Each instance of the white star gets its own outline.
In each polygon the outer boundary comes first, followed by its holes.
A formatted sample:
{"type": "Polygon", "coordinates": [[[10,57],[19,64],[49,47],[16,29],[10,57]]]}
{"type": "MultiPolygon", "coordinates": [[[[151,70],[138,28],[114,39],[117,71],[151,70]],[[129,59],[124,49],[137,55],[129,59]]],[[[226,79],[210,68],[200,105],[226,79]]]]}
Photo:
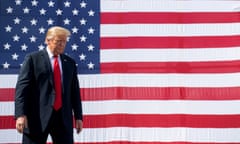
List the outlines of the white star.
{"type": "Polygon", "coordinates": [[[51,18],[47,20],[48,25],[53,25],[54,21],[55,20],[52,20],[51,18]]]}
{"type": "Polygon", "coordinates": [[[45,28],[41,27],[40,29],[39,27],[39,32],[40,34],[44,34],[45,32],[45,28]]]}
{"type": "Polygon", "coordinates": [[[71,21],[70,20],[66,18],[64,21],[64,25],[69,25],[71,21]]]}
{"type": "Polygon", "coordinates": [[[86,4],[83,0],[80,4],[81,8],[86,8],[87,2],[86,4]]]}
{"type": "Polygon", "coordinates": [[[13,61],[14,60],[18,60],[19,54],[18,56],[15,52],[12,56],[13,61]]]}
{"type": "Polygon", "coordinates": [[[80,61],[82,61],[86,59],[86,55],[83,54],[83,52],[80,56],[79,54],[80,61]]]}
{"type": "Polygon", "coordinates": [[[11,32],[12,29],[13,28],[8,25],[9,26],[5,27],[5,31],[7,32],[11,32]]]}
{"type": "Polygon", "coordinates": [[[6,43],[5,45],[4,43],[4,48],[5,50],[9,50],[11,46],[10,44],[6,43]]]}
{"type": "Polygon", "coordinates": [[[23,10],[24,14],[28,14],[30,10],[29,8],[25,7],[23,10]]]}
{"type": "Polygon", "coordinates": [[[12,13],[13,12],[13,8],[9,7],[6,9],[7,13],[12,13]]]}
{"type": "Polygon", "coordinates": [[[43,50],[45,48],[44,45],[42,45],[42,44],[38,46],[39,50],[43,50]]]}
{"type": "Polygon", "coordinates": [[[87,22],[83,17],[80,21],[81,26],[82,25],[86,25],[86,21],[87,22]]]}
{"type": "Polygon", "coordinates": [[[91,11],[88,11],[89,16],[94,16],[95,12],[93,10],[89,10],[91,11]]]}
{"type": "Polygon", "coordinates": [[[94,30],[91,26],[88,30],[89,35],[90,34],[94,34],[95,28],[94,30]]]}
{"type": "Polygon", "coordinates": [[[23,27],[22,29],[22,33],[28,33],[28,28],[27,27],[23,27]]]}
{"type": "Polygon", "coordinates": [[[20,24],[20,20],[21,21],[17,16],[14,20],[14,24],[20,24]]]}
{"type": "Polygon", "coordinates": [[[38,1],[34,0],[32,2],[31,0],[32,6],[37,6],[38,5],[38,1]]]}
{"type": "Polygon", "coordinates": [[[55,4],[53,1],[49,1],[48,4],[49,7],[54,7],[54,3],[55,4]]]}
{"type": "Polygon", "coordinates": [[[62,11],[63,12],[61,9],[57,9],[56,12],[57,15],[62,15],[62,11]]]}
{"type": "Polygon", "coordinates": [[[89,45],[88,46],[88,51],[93,51],[95,47],[91,44],[89,45]]]}
{"type": "Polygon", "coordinates": [[[28,47],[25,43],[22,45],[21,44],[21,49],[22,51],[26,51],[28,47]]]}
{"type": "Polygon", "coordinates": [[[73,33],[78,33],[78,28],[74,27],[73,29],[72,27],[72,33],[75,34],[73,33]]]}
{"type": "Polygon", "coordinates": [[[75,8],[76,9],[72,10],[73,15],[78,15],[79,11],[75,8]]]}
{"type": "Polygon", "coordinates": [[[16,5],[21,5],[22,1],[20,0],[15,0],[16,5]]]}
{"type": "Polygon", "coordinates": [[[31,25],[37,25],[37,20],[35,19],[33,19],[29,22],[31,22],[31,25]]]}
{"type": "Polygon", "coordinates": [[[13,41],[19,41],[20,37],[18,35],[14,35],[16,36],[13,36],[13,41]]]}
{"type": "Polygon", "coordinates": [[[74,43],[75,44],[71,45],[72,49],[72,51],[76,51],[78,47],[78,45],[74,43]]]}
{"type": "Polygon", "coordinates": [[[11,65],[10,64],[9,65],[6,61],[3,65],[2,63],[4,69],[9,69],[7,68],[11,65]]]}
{"type": "Polygon", "coordinates": [[[83,34],[80,38],[81,43],[82,42],[86,42],[87,36],[86,38],[83,34]]]}
{"type": "Polygon", "coordinates": [[[91,62],[87,64],[89,69],[94,69],[94,64],[91,62]]]}
{"type": "Polygon", "coordinates": [[[39,9],[40,15],[45,15],[46,14],[46,10],[42,8],[40,11],[39,9]]]}
{"type": "Polygon", "coordinates": [[[30,39],[30,42],[36,42],[37,37],[36,39],[36,37],[32,35],[29,39],[30,39]]]}
{"type": "Polygon", "coordinates": [[[72,2],[67,1],[65,2],[64,3],[65,8],[66,7],[70,7],[71,3],[72,2]]]}

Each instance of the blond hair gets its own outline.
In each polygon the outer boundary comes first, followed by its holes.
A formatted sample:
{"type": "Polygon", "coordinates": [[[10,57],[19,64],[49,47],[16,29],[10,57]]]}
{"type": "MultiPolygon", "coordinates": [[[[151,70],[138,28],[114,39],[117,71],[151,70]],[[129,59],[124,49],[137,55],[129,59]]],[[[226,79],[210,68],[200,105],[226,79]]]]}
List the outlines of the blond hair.
{"type": "Polygon", "coordinates": [[[62,36],[69,37],[71,34],[69,30],[65,28],[59,26],[55,26],[50,28],[49,28],[46,34],[46,37],[45,42],[46,44],[48,40],[52,39],[57,36],[62,36]]]}

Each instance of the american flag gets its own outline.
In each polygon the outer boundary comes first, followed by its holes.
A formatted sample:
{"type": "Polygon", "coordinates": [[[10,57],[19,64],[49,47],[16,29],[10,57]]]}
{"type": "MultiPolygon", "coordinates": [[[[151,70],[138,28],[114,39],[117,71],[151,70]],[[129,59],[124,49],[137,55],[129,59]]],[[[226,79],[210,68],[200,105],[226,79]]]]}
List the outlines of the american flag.
{"type": "MultiPolygon", "coordinates": [[[[79,80],[83,102],[84,122],[84,129],[80,135],[74,134],[75,142],[83,144],[190,144],[240,144],[240,23],[240,1],[236,0],[76,0],[72,1],[68,0],[0,0],[0,67],[0,143],[21,143],[21,135],[16,132],[13,118],[14,104],[14,90],[19,69],[26,54],[33,51],[45,49],[44,40],[46,30],[52,26],[58,25],[68,28],[72,34],[68,41],[66,53],[75,59],[78,64],[79,80]]],[[[52,142],[49,137],[48,142],[52,142]]]]}

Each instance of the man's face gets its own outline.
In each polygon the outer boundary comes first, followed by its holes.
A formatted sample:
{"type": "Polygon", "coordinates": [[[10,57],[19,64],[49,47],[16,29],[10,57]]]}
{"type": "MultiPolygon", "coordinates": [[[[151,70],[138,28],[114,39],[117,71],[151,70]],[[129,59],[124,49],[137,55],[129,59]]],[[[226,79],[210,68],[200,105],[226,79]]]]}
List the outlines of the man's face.
{"type": "Polygon", "coordinates": [[[67,41],[67,37],[65,36],[58,36],[54,37],[55,38],[49,40],[48,45],[49,49],[51,50],[54,55],[62,54],[64,52],[67,41]]]}

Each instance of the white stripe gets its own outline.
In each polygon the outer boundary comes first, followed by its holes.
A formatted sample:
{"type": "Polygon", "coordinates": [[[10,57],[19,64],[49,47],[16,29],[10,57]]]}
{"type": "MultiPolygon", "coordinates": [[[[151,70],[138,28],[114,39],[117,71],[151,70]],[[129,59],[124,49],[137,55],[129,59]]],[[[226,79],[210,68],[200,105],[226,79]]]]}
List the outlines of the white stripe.
{"type": "MultiPolygon", "coordinates": [[[[239,79],[240,81],[240,73],[230,73],[228,74],[107,74],[85,75],[79,75],[78,77],[81,89],[82,88],[87,88],[110,87],[121,86],[134,87],[182,87],[180,86],[187,87],[233,87],[240,86],[239,79]]],[[[0,83],[0,88],[15,88],[15,84],[17,79],[13,80],[15,79],[10,78],[11,80],[7,87],[3,84],[0,83]]],[[[7,80],[3,78],[6,75],[0,75],[0,81],[7,80]]]]}
{"type": "Polygon", "coordinates": [[[144,37],[150,36],[154,37],[161,36],[167,37],[168,36],[224,36],[239,35],[240,33],[240,23],[221,23],[217,24],[102,24],[100,28],[100,33],[101,37],[123,37],[136,36],[134,37],[141,36],[146,36],[144,37]]]}
{"type": "MultiPolygon", "coordinates": [[[[83,112],[85,115],[106,114],[111,114],[115,113],[116,114],[120,113],[137,114],[240,114],[240,100],[228,101],[200,101],[178,100],[167,100],[169,101],[161,100],[155,100],[149,101],[151,100],[111,100],[107,101],[82,101],[83,107],[83,112]]],[[[11,114],[12,116],[14,109],[13,102],[0,102],[1,105],[0,114],[2,116],[11,114]]]]}
{"type": "Polygon", "coordinates": [[[17,76],[19,75],[10,75],[6,74],[5,76],[5,74],[1,74],[0,77],[0,88],[13,88],[16,86],[17,76]]]}
{"type": "Polygon", "coordinates": [[[135,48],[131,49],[115,49],[101,50],[100,53],[101,57],[100,58],[101,63],[110,62],[190,62],[209,61],[240,60],[240,47],[237,47],[233,48],[205,48],[183,49],[151,49],[139,49],[135,48]]]}
{"type": "MultiPolygon", "coordinates": [[[[231,128],[223,129],[219,128],[215,129],[213,128],[209,128],[203,129],[205,128],[139,128],[117,127],[109,128],[85,129],[79,134],[74,133],[74,138],[75,142],[83,142],[88,143],[99,142],[97,143],[105,142],[118,141],[141,142],[180,142],[178,141],[187,142],[200,142],[205,143],[209,142],[228,143],[240,143],[240,136],[239,138],[240,128],[231,128]]],[[[22,135],[18,133],[13,129],[8,129],[6,130],[0,130],[1,140],[0,138],[0,143],[20,143],[22,135]]],[[[48,142],[52,142],[50,136],[48,138],[48,142]]]]}
{"type": "Polygon", "coordinates": [[[14,115],[14,102],[4,102],[0,101],[0,116],[10,116],[14,115]]]}
{"type": "Polygon", "coordinates": [[[83,110],[86,115],[105,114],[117,114],[121,113],[134,114],[240,114],[240,101],[202,101],[168,100],[169,101],[161,100],[155,100],[151,101],[147,100],[111,100],[107,101],[97,101],[83,102],[83,110]]]}
{"type": "Polygon", "coordinates": [[[127,87],[182,87],[229,87],[240,86],[240,73],[234,73],[232,74],[112,74],[90,75],[83,75],[79,76],[80,82],[80,86],[83,88],[111,87],[120,86],[127,87]]]}
{"type": "Polygon", "coordinates": [[[235,142],[239,143],[240,139],[239,135],[240,129],[238,128],[222,129],[206,128],[208,129],[192,128],[135,128],[119,127],[115,127],[117,128],[88,129],[84,129],[82,134],[81,137],[77,137],[77,141],[90,142],[106,142],[115,141],[146,142],[180,142],[178,141],[185,142],[221,142],[226,143],[235,142]]]}
{"type": "Polygon", "coordinates": [[[210,0],[206,1],[198,0],[192,1],[194,0],[142,0],[101,0],[101,8],[100,6],[101,12],[229,12],[240,11],[240,1],[236,0],[210,0]]]}

